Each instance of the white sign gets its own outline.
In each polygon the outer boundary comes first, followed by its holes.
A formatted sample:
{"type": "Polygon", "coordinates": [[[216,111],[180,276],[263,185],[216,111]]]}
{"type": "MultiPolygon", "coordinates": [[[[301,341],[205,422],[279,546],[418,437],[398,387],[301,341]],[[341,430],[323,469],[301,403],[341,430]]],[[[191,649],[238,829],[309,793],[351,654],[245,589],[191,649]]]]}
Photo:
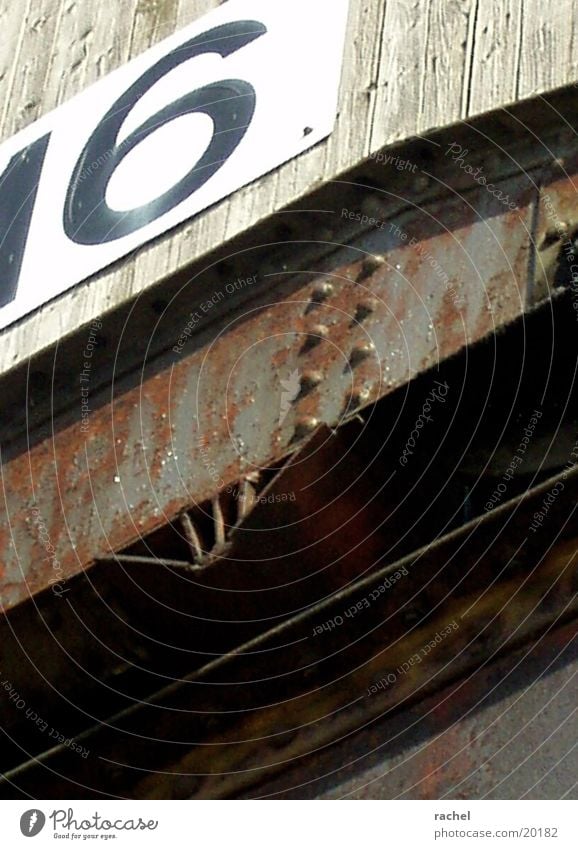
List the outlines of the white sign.
{"type": "Polygon", "coordinates": [[[349,0],[230,0],[226,4],[142,54],[0,146],[0,329],[150,240],[316,144],[333,131],[349,0]]]}

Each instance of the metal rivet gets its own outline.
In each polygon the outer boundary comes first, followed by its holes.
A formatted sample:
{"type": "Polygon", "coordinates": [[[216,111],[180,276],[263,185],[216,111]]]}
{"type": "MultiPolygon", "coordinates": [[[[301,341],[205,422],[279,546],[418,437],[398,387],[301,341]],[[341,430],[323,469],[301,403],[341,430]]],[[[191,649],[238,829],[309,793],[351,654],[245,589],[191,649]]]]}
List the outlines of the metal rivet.
{"type": "Polygon", "coordinates": [[[345,415],[348,415],[362,406],[367,402],[370,396],[369,390],[364,387],[354,389],[345,404],[345,415]]]}
{"type": "Polygon", "coordinates": [[[332,241],[334,237],[335,233],[334,229],[329,226],[322,226],[318,231],[318,241],[322,242],[327,241],[332,241]]]}
{"type": "Polygon", "coordinates": [[[355,403],[356,405],[360,405],[364,403],[369,399],[370,393],[368,389],[363,387],[357,389],[353,392],[351,397],[352,403],[355,403]]]}
{"type": "Polygon", "coordinates": [[[568,234],[569,227],[567,222],[559,222],[556,226],[548,228],[540,245],[539,250],[545,250],[561,240],[565,236],[568,234]]]}
{"type": "Polygon", "coordinates": [[[352,351],[349,360],[349,364],[350,368],[354,368],[370,357],[375,353],[375,346],[371,343],[366,343],[356,346],[352,351]]]}
{"type": "Polygon", "coordinates": [[[425,191],[428,187],[430,183],[430,178],[424,174],[420,174],[422,175],[417,176],[413,183],[413,187],[414,191],[420,192],[425,191]]]}
{"type": "Polygon", "coordinates": [[[386,263],[386,259],[381,255],[370,255],[363,260],[360,273],[357,279],[358,282],[363,280],[372,275],[381,267],[386,263]]]}
{"type": "Polygon", "coordinates": [[[320,303],[326,300],[332,295],[334,291],[334,287],[332,283],[325,281],[325,282],[318,284],[315,288],[313,292],[312,299],[319,303],[320,303]]]}
{"type": "Polygon", "coordinates": [[[298,422],[295,429],[291,442],[302,440],[315,431],[319,425],[319,421],[313,417],[306,417],[298,422]]]}
{"type": "Polygon", "coordinates": [[[316,325],[309,332],[300,352],[302,354],[307,352],[318,346],[321,341],[327,337],[328,331],[327,327],[320,325],[316,325]]]}
{"type": "Polygon", "coordinates": [[[370,194],[364,198],[361,204],[361,211],[369,217],[378,218],[383,211],[383,208],[385,196],[382,194],[370,194]]]}
{"type": "Polygon", "coordinates": [[[354,318],[354,323],[360,323],[374,313],[377,307],[377,301],[370,299],[359,303],[357,306],[354,318]]]}
{"type": "Polygon", "coordinates": [[[324,302],[334,293],[334,285],[328,282],[323,282],[316,285],[311,295],[310,303],[307,308],[306,313],[311,311],[324,302]]]}

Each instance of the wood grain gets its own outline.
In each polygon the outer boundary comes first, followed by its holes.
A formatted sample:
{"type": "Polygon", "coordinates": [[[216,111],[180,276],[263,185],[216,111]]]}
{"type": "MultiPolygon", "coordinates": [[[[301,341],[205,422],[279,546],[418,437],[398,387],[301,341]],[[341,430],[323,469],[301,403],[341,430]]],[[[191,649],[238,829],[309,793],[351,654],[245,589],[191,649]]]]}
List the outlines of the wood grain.
{"type": "MultiPolygon", "coordinates": [[[[333,135],[326,141],[139,250],[135,254],[66,293],[0,334],[0,373],[4,373],[150,287],[309,192],[321,182],[330,181],[383,146],[515,101],[573,81],[576,75],[576,32],[578,13],[572,0],[562,0],[555,7],[533,0],[351,0],[338,118],[333,135]]],[[[3,105],[0,115],[0,140],[8,137],[163,38],[220,4],[218,0],[118,0],[105,4],[89,0],[0,0],[0,93],[3,105]]]]}

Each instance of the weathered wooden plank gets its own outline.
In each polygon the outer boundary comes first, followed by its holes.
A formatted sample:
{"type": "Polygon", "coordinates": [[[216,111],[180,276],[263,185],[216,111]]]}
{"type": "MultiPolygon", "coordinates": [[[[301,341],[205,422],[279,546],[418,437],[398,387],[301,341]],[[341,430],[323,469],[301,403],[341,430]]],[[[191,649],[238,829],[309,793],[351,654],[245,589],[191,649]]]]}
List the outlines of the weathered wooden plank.
{"type": "MultiPolygon", "coordinates": [[[[484,0],[351,0],[338,121],[330,139],[139,250],[136,254],[58,298],[1,334],[0,373],[13,367],[139,293],[304,195],[321,181],[328,181],[386,144],[572,81],[577,72],[573,55],[577,14],[570,0],[562,0],[553,16],[547,5],[530,0],[521,12],[521,1],[491,2],[484,0]]],[[[0,95],[4,96],[4,117],[0,132],[4,138],[167,35],[220,4],[215,0],[121,0],[116,15],[109,6],[84,0],[31,0],[30,7],[11,3],[0,6],[3,36],[0,46],[0,95]]]]}

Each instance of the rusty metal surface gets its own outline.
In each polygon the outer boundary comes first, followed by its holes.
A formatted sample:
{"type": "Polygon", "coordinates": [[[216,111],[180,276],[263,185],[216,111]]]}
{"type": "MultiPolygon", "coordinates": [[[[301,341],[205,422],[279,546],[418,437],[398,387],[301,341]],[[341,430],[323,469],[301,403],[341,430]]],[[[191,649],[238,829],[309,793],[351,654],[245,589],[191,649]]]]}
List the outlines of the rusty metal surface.
{"type": "MultiPolygon", "coordinates": [[[[211,798],[235,795],[361,729],[378,718],[386,719],[498,656],[508,654],[546,630],[576,615],[577,530],[575,509],[578,486],[578,469],[569,469],[393,563],[381,566],[316,604],[284,620],[230,652],[215,654],[192,673],[177,679],[146,699],[126,692],[123,709],[83,731],[75,728],[75,740],[91,753],[85,761],[64,745],[5,773],[1,788],[5,796],[28,794],[41,798],[84,798],[85,794],[102,796],[211,798]],[[541,533],[532,534],[528,527],[553,488],[564,480],[563,496],[554,499],[541,533]],[[416,666],[407,662],[431,641],[436,644],[444,631],[444,644],[416,666]],[[396,575],[394,591],[380,592],[379,588],[396,575]],[[344,612],[359,604],[359,615],[347,617],[344,612]],[[392,687],[376,686],[393,675],[392,687]]],[[[372,551],[358,544],[357,556],[365,566],[372,551]]],[[[132,580],[147,581],[141,570],[134,569],[132,580]]],[[[245,572],[250,574],[254,564],[244,562],[245,572]]],[[[72,619],[75,601],[72,595],[69,608],[72,619]]],[[[219,572],[211,580],[219,587],[219,572]]],[[[356,529],[363,541],[363,526],[356,529]]],[[[268,596],[260,601],[268,609],[268,596]]]]}
{"type": "Polygon", "coordinates": [[[312,267],[295,282],[278,282],[261,301],[234,314],[212,337],[199,338],[196,350],[166,355],[137,381],[126,379],[90,399],[91,411],[84,431],[78,409],[52,423],[44,439],[2,450],[2,605],[5,610],[48,585],[62,582],[108,552],[118,550],[234,481],[286,454],[320,422],[335,426],[356,406],[364,406],[523,312],[532,214],[532,191],[522,177],[507,182],[507,191],[518,201],[521,211],[508,211],[485,190],[470,198],[435,203],[396,219],[395,228],[376,229],[333,254],[321,272],[312,267]],[[309,387],[284,409],[287,382],[295,375],[309,387]]]}
{"type": "MultiPolygon", "coordinates": [[[[494,508],[515,499],[575,459],[578,406],[575,389],[578,338],[568,292],[509,327],[508,331],[466,351],[391,393],[336,430],[323,428],[286,462],[252,475],[242,487],[221,495],[218,511],[211,499],[189,512],[189,534],[183,526],[184,514],[66,584],[62,596],[57,586],[0,618],[0,668],[29,705],[42,706],[42,713],[74,732],[149,694],[299,614],[347,591],[355,581],[416,552],[485,513],[490,497],[494,508]],[[407,465],[400,460],[424,403],[436,387],[441,391],[407,465]],[[519,449],[527,424],[532,424],[531,439],[523,443],[523,461],[503,485],[504,474],[519,449]],[[531,413],[540,406],[539,422],[531,413]]],[[[462,583],[500,576],[504,565],[492,557],[486,566],[467,569],[459,559],[441,590],[462,592],[462,583]]],[[[28,747],[31,729],[9,700],[0,701],[0,726],[28,747]]],[[[485,522],[479,533],[508,560],[510,523],[485,522]]],[[[545,546],[567,531],[560,513],[540,536],[545,546]]],[[[531,538],[516,569],[532,570],[540,551],[531,538]]],[[[22,753],[5,747],[0,769],[16,764],[22,753]]],[[[397,584],[392,602],[401,606],[405,597],[397,584]]],[[[561,502],[565,510],[573,507],[570,495],[561,502]]],[[[438,573],[434,560],[423,574],[438,573]]],[[[435,597],[424,598],[424,606],[435,606],[435,597]]],[[[42,735],[33,745],[46,745],[42,735]]]]}

